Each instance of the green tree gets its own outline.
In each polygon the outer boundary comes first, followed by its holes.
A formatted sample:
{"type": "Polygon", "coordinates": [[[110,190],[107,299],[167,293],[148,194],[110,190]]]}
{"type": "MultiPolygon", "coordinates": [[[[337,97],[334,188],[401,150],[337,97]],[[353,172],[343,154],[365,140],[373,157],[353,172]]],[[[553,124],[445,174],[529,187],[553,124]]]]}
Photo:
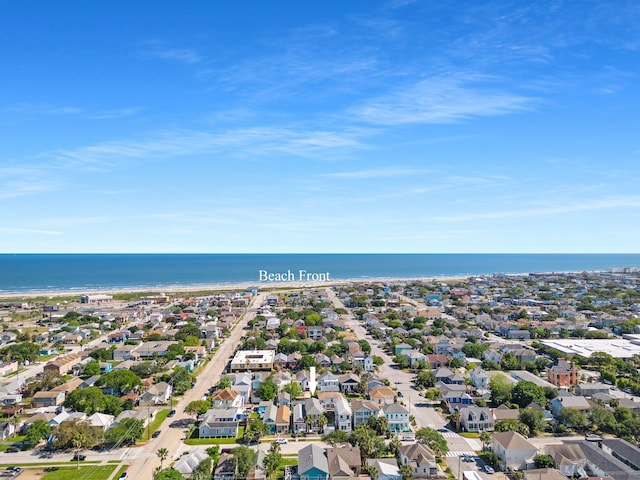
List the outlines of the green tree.
{"type": "Polygon", "coordinates": [[[377,451],[382,451],[386,448],[383,441],[378,437],[375,431],[365,425],[361,425],[352,431],[349,437],[349,443],[360,448],[361,458],[362,463],[364,464],[365,459],[373,457],[377,451]]]}
{"type": "Polygon", "coordinates": [[[561,423],[569,427],[579,429],[586,427],[588,423],[588,418],[586,414],[577,409],[573,408],[563,408],[556,416],[557,420],[561,423]]]}
{"type": "Polygon", "coordinates": [[[68,394],[64,402],[64,406],[69,409],[86,413],[90,415],[94,413],[105,413],[116,416],[120,414],[123,410],[122,403],[117,397],[103,393],[101,389],[97,387],[87,387],[89,388],[77,389],[68,394]]]}
{"type": "Polygon", "coordinates": [[[265,436],[269,433],[269,427],[261,418],[255,418],[257,419],[252,419],[246,429],[245,428],[244,438],[249,444],[253,442],[259,443],[260,439],[265,436]]]}
{"type": "Polygon", "coordinates": [[[257,390],[257,394],[261,399],[265,401],[269,401],[274,400],[277,394],[278,388],[274,381],[270,378],[265,379],[260,385],[257,390]]]}
{"type": "Polygon", "coordinates": [[[378,469],[374,466],[373,465],[370,465],[367,467],[367,471],[369,475],[372,480],[377,480],[377,479],[379,475],[378,469]]]}
{"type": "Polygon", "coordinates": [[[420,428],[416,433],[416,438],[419,442],[424,443],[431,448],[431,449],[437,456],[441,457],[445,455],[448,451],[448,445],[445,438],[437,431],[433,429],[429,428],[420,428]]]}
{"type": "Polygon", "coordinates": [[[112,389],[115,392],[120,395],[127,393],[142,386],[141,379],[136,374],[128,370],[119,370],[115,371],[112,371],[100,377],[96,383],[97,386],[101,386],[112,389]]]}
{"type": "Polygon", "coordinates": [[[282,455],[280,451],[280,446],[276,442],[272,443],[268,452],[265,456],[263,460],[263,464],[267,477],[268,478],[272,478],[275,473],[278,469],[279,464],[282,460],[282,455]]]}
{"type": "Polygon", "coordinates": [[[482,448],[484,452],[489,444],[490,445],[492,439],[491,434],[487,431],[484,430],[480,432],[479,437],[479,438],[482,443],[482,448]]]}
{"type": "Polygon", "coordinates": [[[186,338],[192,336],[190,337],[202,338],[202,334],[199,328],[192,323],[188,323],[180,328],[180,329],[175,335],[175,339],[179,341],[185,341],[186,338]]]}
{"type": "Polygon", "coordinates": [[[209,400],[195,400],[186,405],[184,412],[188,414],[196,417],[205,413],[210,409],[212,404],[209,400]]]}
{"type": "Polygon", "coordinates": [[[92,361],[88,362],[83,370],[83,375],[87,377],[92,376],[99,375],[101,371],[99,362],[97,361],[92,361]]]}
{"type": "Polygon", "coordinates": [[[142,437],[144,430],[144,425],[141,419],[127,418],[116,424],[111,426],[104,434],[105,443],[112,445],[132,445],[139,439],[142,437]]]}
{"type": "Polygon", "coordinates": [[[526,437],[528,436],[530,432],[529,427],[525,424],[515,419],[503,419],[495,422],[495,431],[498,432],[514,431],[526,437]]]}
{"type": "Polygon", "coordinates": [[[534,461],[536,468],[554,468],[555,465],[553,457],[549,455],[543,454],[538,454],[534,459],[534,461]]]}
{"type": "Polygon", "coordinates": [[[458,432],[460,429],[461,414],[459,410],[453,410],[453,411],[450,416],[450,421],[455,427],[458,432]]]}
{"type": "Polygon", "coordinates": [[[546,421],[544,413],[540,410],[532,408],[526,408],[520,412],[520,421],[526,425],[527,425],[531,434],[535,435],[536,432],[540,432],[544,430],[546,426],[546,421]]]}
{"type": "Polygon", "coordinates": [[[403,480],[412,480],[414,476],[414,470],[412,466],[408,464],[402,464],[400,467],[400,471],[403,480]]]}
{"type": "Polygon", "coordinates": [[[218,388],[221,389],[227,388],[231,388],[232,385],[230,377],[226,375],[223,375],[220,380],[218,384],[218,388]]]}
{"type": "Polygon", "coordinates": [[[415,385],[420,388],[429,388],[434,387],[435,383],[435,377],[434,373],[427,369],[423,369],[416,376],[415,385]]]}
{"type": "Polygon", "coordinates": [[[25,440],[28,441],[31,447],[35,447],[41,440],[46,439],[50,436],[51,432],[51,427],[46,421],[42,420],[36,420],[30,424],[28,428],[25,436],[25,440]]]}
{"type": "Polygon", "coordinates": [[[113,360],[113,349],[109,348],[99,348],[89,353],[89,356],[99,361],[106,361],[113,360]]]}
{"type": "Polygon", "coordinates": [[[393,436],[389,442],[389,452],[397,459],[399,458],[400,450],[402,446],[401,442],[397,436],[393,436]]]}
{"type": "Polygon", "coordinates": [[[595,406],[590,411],[590,418],[591,422],[598,430],[606,432],[611,432],[615,431],[617,424],[614,413],[605,409],[605,408],[595,406]]]}
{"type": "Polygon", "coordinates": [[[169,452],[167,448],[162,447],[156,451],[156,455],[159,457],[160,461],[160,468],[162,471],[162,468],[164,461],[168,458],[169,452]]]}
{"type": "Polygon", "coordinates": [[[510,400],[511,396],[512,387],[505,375],[501,374],[497,374],[492,376],[489,381],[489,386],[491,393],[491,400],[494,406],[498,406],[510,400]]]}
{"type": "Polygon", "coordinates": [[[340,444],[345,444],[349,442],[349,433],[339,430],[335,430],[331,432],[322,436],[322,440],[328,444],[333,447],[340,444]]]}
{"type": "Polygon", "coordinates": [[[532,382],[528,381],[522,381],[517,383],[511,392],[511,400],[520,406],[520,408],[525,408],[532,403],[536,403],[542,406],[546,405],[546,398],[544,389],[532,382]]]}
{"type": "Polygon", "coordinates": [[[170,469],[161,470],[154,476],[154,480],[185,480],[185,477],[181,473],[176,470],[169,468],[170,469]]]}
{"type": "Polygon", "coordinates": [[[71,420],[61,423],[54,432],[56,437],[53,443],[57,448],[64,449],[69,449],[73,448],[77,449],[88,448],[98,444],[102,435],[99,427],[93,427],[88,421],[71,420]]]}
{"type": "Polygon", "coordinates": [[[283,387],[283,391],[290,394],[292,399],[298,398],[301,394],[302,393],[302,389],[300,385],[297,381],[293,381],[283,387]]]}
{"type": "Polygon", "coordinates": [[[487,451],[482,454],[481,457],[484,463],[496,468],[498,467],[500,462],[500,458],[498,454],[495,452],[491,451],[487,451]]]}
{"type": "Polygon", "coordinates": [[[243,446],[239,446],[232,450],[233,456],[233,460],[237,477],[238,478],[246,478],[251,468],[255,464],[256,452],[248,447],[243,446]]]}

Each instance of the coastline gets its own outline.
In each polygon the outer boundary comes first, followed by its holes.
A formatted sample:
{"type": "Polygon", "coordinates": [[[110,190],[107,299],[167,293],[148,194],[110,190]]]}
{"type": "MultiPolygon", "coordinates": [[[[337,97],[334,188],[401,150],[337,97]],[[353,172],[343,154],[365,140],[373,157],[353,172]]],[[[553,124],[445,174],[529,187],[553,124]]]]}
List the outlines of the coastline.
{"type": "Polygon", "coordinates": [[[29,299],[46,297],[50,299],[61,298],[91,294],[107,294],[111,295],[144,293],[176,295],[181,293],[206,292],[217,293],[231,291],[244,291],[254,287],[261,291],[270,291],[288,289],[315,288],[324,288],[336,285],[342,285],[358,283],[394,283],[418,281],[423,282],[443,281],[441,282],[463,281],[474,275],[458,276],[412,277],[398,278],[382,277],[338,279],[320,282],[244,282],[186,285],[172,285],[164,287],[155,286],[151,287],[139,286],[92,289],[83,289],[77,288],[65,290],[54,289],[49,290],[22,292],[0,292],[0,300],[29,299]]]}

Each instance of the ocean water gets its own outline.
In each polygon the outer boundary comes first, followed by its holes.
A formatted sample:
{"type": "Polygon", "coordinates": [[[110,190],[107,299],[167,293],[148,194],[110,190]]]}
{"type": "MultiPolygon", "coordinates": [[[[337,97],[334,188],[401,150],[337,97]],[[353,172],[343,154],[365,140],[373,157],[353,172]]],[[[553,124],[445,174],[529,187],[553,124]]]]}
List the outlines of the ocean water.
{"type": "Polygon", "coordinates": [[[640,254],[14,254],[0,254],[0,294],[58,291],[91,291],[142,288],[156,289],[166,287],[249,283],[257,285],[263,284],[260,271],[264,271],[263,276],[270,274],[279,280],[302,281],[314,280],[313,274],[326,274],[331,279],[405,278],[443,277],[507,273],[600,271],[624,267],[640,267],[640,254]],[[300,270],[309,274],[300,279],[300,270]]]}

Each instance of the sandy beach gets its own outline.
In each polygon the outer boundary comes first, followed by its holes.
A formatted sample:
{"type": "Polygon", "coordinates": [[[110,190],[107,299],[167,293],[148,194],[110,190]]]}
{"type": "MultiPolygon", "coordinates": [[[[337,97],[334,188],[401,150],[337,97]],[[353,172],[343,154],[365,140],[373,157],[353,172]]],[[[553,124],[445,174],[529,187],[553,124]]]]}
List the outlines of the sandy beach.
{"type": "Polygon", "coordinates": [[[452,277],[441,277],[399,278],[388,278],[384,277],[374,278],[364,278],[338,279],[325,282],[250,282],[186,285],[174,285],[163,287],[128,287],[108,289],[92,289],[82,290],[78,288],[71,290],[48,290],[28,292],[0,293],[0,299],[29,299],[45,297],[49,299],[74,297],[89,294],[110,294],[108,295],[147,293],[152,294],[164,294],[175,296],[182,293],[187,294],[195,292],[211,292],[242,291],[254,288],[263,291],[273,291],[286,289],[313,288],[320,288],[337,285],[372,283],[380,284],[387,283],[420,282],[432,282],[436,281],[451,282],[466,280],[469,276],[452,277]]]}

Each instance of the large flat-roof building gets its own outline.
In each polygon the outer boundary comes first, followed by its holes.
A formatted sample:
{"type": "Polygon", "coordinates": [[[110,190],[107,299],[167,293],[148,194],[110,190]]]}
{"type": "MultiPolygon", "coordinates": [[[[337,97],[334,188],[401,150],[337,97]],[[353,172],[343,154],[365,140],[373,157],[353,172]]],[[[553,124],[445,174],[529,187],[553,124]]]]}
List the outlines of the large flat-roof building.
{"type": "Polygon", "coordinates": [[[569,355],[579,355],[586,358],[590,358],[593,353],[598,352],[606,353],[615,358],[625,359],[630,358],[634,355],[640,354],[640,345],[625,339],[614,338],[610,339],[566,339],[544,340],[540,342],[544,345],[555,349],[569,355]]]}
{"type": "Polygon", "coordinates": [[[264,370],[268,371],[273,369],[273,365],[275,356],[275,350],[239,350],[231,361],[230,368],[230,372],[247,371],[257,371],[264,370]]]}

